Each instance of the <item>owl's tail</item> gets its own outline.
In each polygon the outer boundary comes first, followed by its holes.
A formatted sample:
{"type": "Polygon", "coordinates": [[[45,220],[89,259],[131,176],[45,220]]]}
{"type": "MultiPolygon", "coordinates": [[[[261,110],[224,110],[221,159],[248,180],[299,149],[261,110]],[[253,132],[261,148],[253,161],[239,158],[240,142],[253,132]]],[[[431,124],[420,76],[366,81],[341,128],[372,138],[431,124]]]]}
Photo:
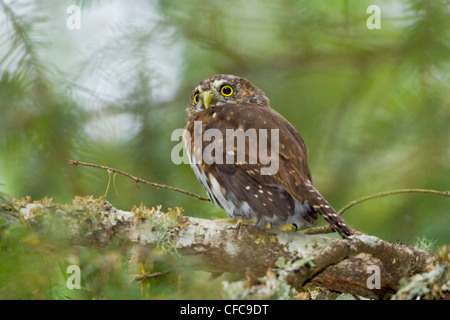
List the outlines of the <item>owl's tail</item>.
{"type": "Polygon", "coordinates": [[[345,238],[354,234],[352,230],[337,213],[333,208],[318,191],[315,187],[310,184],[304,183],[307,187],[308,195],[307,197],[308,203],[315,211],[322,215],[323,218],[331,225],[332,229],[340,234],[344,238],[345,238]]]}

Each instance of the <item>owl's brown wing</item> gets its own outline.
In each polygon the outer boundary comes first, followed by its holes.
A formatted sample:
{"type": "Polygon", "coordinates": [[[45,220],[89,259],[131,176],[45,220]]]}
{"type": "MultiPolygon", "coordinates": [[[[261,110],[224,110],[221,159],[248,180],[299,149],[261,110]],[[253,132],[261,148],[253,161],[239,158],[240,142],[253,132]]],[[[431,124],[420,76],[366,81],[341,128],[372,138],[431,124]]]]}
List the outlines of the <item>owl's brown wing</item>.
{"type": "MultiPolygon", "coordinates": [[[[256,164],[249,163],[249,158],[243,163],[237,161],[236,154],[234,164],[222,164],[214,163],[210,165],[201,164],[207,175],[213,175],[226,197],[231,199],[239,212],[239,205],[244,205],[250,207],[259,215],[266,217],[264,220],[286,222],[299,211],[298,217],[302,224],[311,225],[315,223],[317,215],[313,208],[301,207],[307,199],[302,195],[311,196],[304,186],[304,182],[311,184],[311,176],[306,162],[307,156],[306,147],[302,139],[290,123],[273,109],[255,104],[246,104],[245,106],[235,105],[226,105],[213,108],[198,114],[195,120],[200,121],[204,124],[203,130],[212,129],[219,129],[225,137],[227,129],[235,129],[239,128],[247,132],[248,129],[254,129],[258,134],[260,129],[267,129],[267,152],[275,142],[272,138],[272,130],[276,130],[278,134],[279,145],[274,149],[275,154],[268,154],[271,156],[258,155],[256,164]],[[267,175],[261,175],[261,169],[270,166],[269,160],[276,161],[278,162],[278,169],[275,174],[267,175]]],[[[248,157],[250,151],[247,140],[245,153],[248,157]]],[[[223,159],[226,159],[227,148],[223,147],[223,159]]],[[[220,200],[215,202],[220,204],[220,200]]]]}
{"type": "MultiPolygon", "coordinates": [[[[227,129],[241,129],[246,133],[250,128],[260,133],[260,129],[267,129],[267,153],[270,149],[274,154],[265,155],[258,152],[257,163],[251,163],[249,157],[250,153],[249,142],[245,144],[246,162],[239,162],[236,155],[233,163],[225,163],[199,164],[198,169],[203,175],[197,175],[207,191],[212,201],[225,209],[230,216],[256,217],[259,222],[269,222],[274,225],[280,225],[288,223],[311,226],[317,219],[317,213],[321,214],[334,230],[344,237],[351,235],[352,231],[312,184],[310,172],[307,163],[307,151],[304,142],[293,126],[284,118],[271,108],[256,104],[234,105],[228,105],[218,106],[196,114],[190,121],[188,128],[192,135],[194,121],[201,121],[203,130],[214,129],[219,130],[224,138],[227,136],[227,129]],[[273,174],[263,175],[261,170],[270,166],[269,161],[278,160],[278,170],[273,174]],[[272,129],[278,133],[278,144],[273,151],[271,147],[276,141],[276,136],[272,137],[272,129]]],[[[222,150],[222,159],[226,159],[227,154],[230,150],[225,146],[222,150]]],[[[208,143],[203,142],[202,151],[208,143]]],[[[257,137],[261,140],[261,133],[257,137]]]]}

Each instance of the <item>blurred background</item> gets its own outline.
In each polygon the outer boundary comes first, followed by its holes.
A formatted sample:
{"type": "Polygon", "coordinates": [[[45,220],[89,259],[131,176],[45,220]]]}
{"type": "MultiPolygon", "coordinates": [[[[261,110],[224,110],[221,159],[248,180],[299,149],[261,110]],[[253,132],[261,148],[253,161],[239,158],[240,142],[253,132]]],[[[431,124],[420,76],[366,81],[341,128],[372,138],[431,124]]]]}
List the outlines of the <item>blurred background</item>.
{"type": "MultiPolygon", "coordinates": [[[[14,1],[0,0],[0,192],[13,197],[31,196],[34,201],[48,195],[56,202],[68,202],[76,195],[104,195],[109,175],[103,170],[68,165],[67,160],[74,159],[113,167],[151,181],[166,184],[204,195],[204,191],[187,164],[175,165],[171,160],[171,150],[179,141],[171,141],[171,132],[186,125],[185,111],[191,91],[199,81],[218,73],[235,74],[246,78],[267,93],[272,107],[282,114],[296,127],[308,146],[310,167],[316,186],[335,208],[339,209],[351,201],[378,192],[404,188],[450,189],[450,2],[446,0],[378,0],[190,1],[14,1]],[[380,7],[381,29],[369,29],[372,13],[366,13],[370,4],[380,7]]],[[[426,238],[434,248],[450,242],[449,221],[450,202],[448,198],[433,195],[405,194],[371,200],[349,210],[343,217],[352,227],[387,240],[413,244],[426,238]]],[[[115,207],[127,210],[142,203],[148,206],[184,207],[184,215],[223,219],[226,213],[212,205],[171,191],[136,184],[130,180],[116,176],[117,193],[111,186],[107,198],[115,207]]]]}

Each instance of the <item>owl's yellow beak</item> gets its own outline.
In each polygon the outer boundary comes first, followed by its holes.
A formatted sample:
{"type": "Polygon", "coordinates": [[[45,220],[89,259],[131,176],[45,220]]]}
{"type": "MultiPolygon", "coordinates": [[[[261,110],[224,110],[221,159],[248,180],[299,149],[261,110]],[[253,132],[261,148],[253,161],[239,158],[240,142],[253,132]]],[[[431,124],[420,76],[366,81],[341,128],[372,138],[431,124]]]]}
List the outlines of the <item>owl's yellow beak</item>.
{"type": "Polygon", "coordinates": [[[201,93],[201,97],[203,104],[203,105],[205,109],[209,109],[214,96],[214,92],[212,90],[208,90],[201,93]]]}

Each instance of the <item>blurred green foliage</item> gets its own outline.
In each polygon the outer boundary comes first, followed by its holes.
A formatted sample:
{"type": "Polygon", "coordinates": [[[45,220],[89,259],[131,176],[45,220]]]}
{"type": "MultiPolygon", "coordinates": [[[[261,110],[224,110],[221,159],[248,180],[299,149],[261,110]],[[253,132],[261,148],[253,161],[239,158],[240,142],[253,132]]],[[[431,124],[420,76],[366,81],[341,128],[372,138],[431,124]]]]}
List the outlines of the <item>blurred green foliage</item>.
{"type": "MultiPolygon", "coordinates": [[[[66,160],[73,159],[114,167],[151,181],[167,184],[204,194],[188,164],[174,165],[170,159],[171,150],[178,142],[170,140],[173,129],[184,128],[190,92],[199,81],[217,73],[242,75],[267,93],[272,107],[285,116],[299,131],[308,146],[310,167],[316,186],[337,210],[354,199],[378,192],[403,188],[450,190],[450,0],[382,0],[186,1],[135,1],[126,4],[118,1],[77,1],[81,9],[81,30],[71,30],[66,27],[68,1],[0,1],[0,191],[15,197],[31,196],[34,200],[47,196],[59,202],[69,201],[76,195],[104,195],[108,181],[108,173],[95,169],[69,166],[66,160]],[[367,29],[368,6],[374,4],[381,8],[381,29],[367,29]]],[[[448,198],[410,193],[372,200],[352,208],[343,217],[352,227],[387,240],[414,244],[417,238],[433,241],[438,246],[450,242],[448,198]]],[[[118,208],[126,208],[143,203],[148,206],[183,207],[186,215],[212,218],[225,216],[224,212],[211,204],[168,191],[138,185],[118,175],[116,181],[117,192],[111,187],[107,199],[118,208]]],[[[33,263],[34,254],[15,252],[14,256],[0,257],[21,263],[33,263]]],[[[2,247],[8,247],[21,238],[19,229],[2,247]]],[[[17,297],[28,296],[18,292],[17,297]]]]}
{"type": "MultiPolygon", "coordinates": [[[[30,198],[12,201],[0,196],[0,299],[97,299],[216,299],[223,298],[220,289],[220,282],[224,279],[233,279],[233,275],[212,280],[209,273],[192,271],[181,256],[163,244],[150,248],[146,246],[137,246],[119,232],[112,231],[109,236],[100,236],[100,221],[103,221],[101,205],[104,201],[102,198],[94,199],[90,197],[81,198],[77,197],[73,202],[63,205],[54,204],[47,198],[37,204],[38,208],[30,211],[34,219],[27,220],[20,218],[17,208],[26,206],[30,198]],[[79,266],[80,288],[74,289],[69,286],[77,283],[69,266],[79,266]],[[160,274],[146,279],[138,276],[160,274]]],[[[158,209],[159,214],[168,216],[167,221],[173,221],[173,214],[179,215],[177,211],[162,212],[158,209]]],[[[149,210],[142,207],[134,210],[149,210]]],[[[153,222],[164,219],[153,218],[153,222]]],[[[143,219],[150,216],[142,214],[143,219]]]]}

